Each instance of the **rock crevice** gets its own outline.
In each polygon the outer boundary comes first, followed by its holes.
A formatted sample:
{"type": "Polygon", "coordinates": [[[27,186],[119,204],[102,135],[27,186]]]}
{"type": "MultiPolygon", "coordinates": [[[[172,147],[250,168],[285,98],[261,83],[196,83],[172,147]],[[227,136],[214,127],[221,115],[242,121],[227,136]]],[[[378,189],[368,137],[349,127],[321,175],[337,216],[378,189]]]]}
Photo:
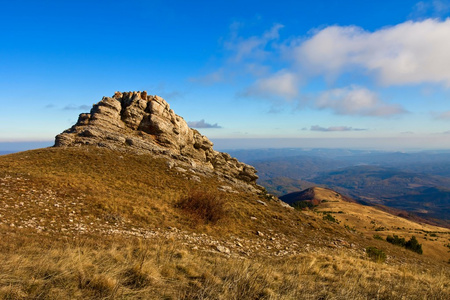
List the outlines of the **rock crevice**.
{"type": "Polygon", "coordinates": [[[183,118],[175,114],[166,101],[158,96],[149,95],[145,92],[116,92],[113,97],[105,97],[99,102],[93,106],[90,112],[80,114],[77,123],[69,129],[56,136],[55,147],[69,147],[87,145],[93,145],[118,150],[132,151],[138,153],[152,153],[158,155],[163,155],[189,165],[193,168],[207,173],[214,172],[226,178],[256,186],[256,181],[258,177],[254,168],[237,160],[226,153],[215,151],[212,142],[196,130],[189,127],[183,118]]]}

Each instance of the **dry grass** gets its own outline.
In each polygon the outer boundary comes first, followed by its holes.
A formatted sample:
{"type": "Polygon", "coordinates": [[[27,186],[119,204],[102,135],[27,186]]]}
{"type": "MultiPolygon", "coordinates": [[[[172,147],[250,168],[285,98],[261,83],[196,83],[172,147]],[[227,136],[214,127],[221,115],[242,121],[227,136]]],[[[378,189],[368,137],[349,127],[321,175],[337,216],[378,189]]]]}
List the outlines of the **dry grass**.
{"type": "Polygon", "coordinates": [[[181,209],[186,212],[189,213],[196,222],[210,223],[215,224],[220,220],[225,218],[227,216],[228,212],[225,206],[226,204],[225,200],[219,196],[217,192],[196,189],[189,191],[188,195],[183,197],[176,203],[176,207],[181,209]]]}
{"type": "Polygon", "coordinates": [[[450,274],[448,268],[430,271],[411,266],[397,267],[372,262],[364,256],[352,255],[345,251],[321,250],[316,253],[306,253],[284,258],[269,258],[247,259],[228,257],[215,253],[192,251],[171,240],[148,241],[137,239],[123,239],[102,243],[89,240],[61,244],[53,243],[48,248],[40,249],[33,246],[25,247],[13,252],[4,253],[0,260],[0,299],[270,299],[447,299],[450,294],[450,274]]]}
{"type": "Polygon", "coordinates": [[[219,190],[228,183],[214,177],[200,176],[201,182],[190,180],[186,173],[169,168],[164,160],[145,155],[135,155],[94,148],[87,147],[78,149],[41,149],[0,157],[0,299],[373,299],[449,299],[450,277],[448,265],[426,257],[426,247],[423,257],[385,242],[367,238],[340,225],[322,220],[322,215],[291,210],[264,196],[238,190],[227,193],[219,190]],[[387,254],[386,263],[375,263],[362,250],[374,245],[387,254]],[[204,203],[197,209],[175,207],[180,199],[204,203]],[[218,245],[229,248],[231,254],[218,253],[218,245]],[[190,191],[207,191],[188,200],[190,191]],[[211,213],[205,206],[216,212],[211,213]]]}
{"type": "Polygon", "coordinates": [[[346,202],[339,196],[329,190],[320,188],[316,188],[317,196],[319,199],[327,201],[319,205],[316,210],[320,212],[324,212],[331,213],[332,216],[339,221],[340,225],[347,228],[351,231],[363,234],[368,237],[378,236],[385,241],[387,236],[397,235],[408,240],[415,236],[423,249],[423,255],[446,262],[450,260],[450,253],[449,248],[444,246],[450,242],[450,229],[416,222],[393,215],[373,207],[360,205],[356,203],[346,202]]]}
{"type": "Polygon", "coordinates": [[[88,229],[114,225],[122,228],[155,227],[173,227],[191,229],[218,235],[237,234],[249,235],[249,231],[264,230],[264,227],[277,227],[277,230],[289,234],[293,231],[291,225],[299,222],[299,216],[266,200],[262,196],[238,191],[226,193],[218,189],[229,184],[225,181],[221,181],[213,176],[200,176],[201,182],[189,179],[189,172],[179,172],[174,168],[170,169],[165,160],[148,155],[136,155],[96,148],[84,147],[67,149],[57,148],[39,149],[0,157],[0,198],[3,204],[9,207],[2,212],[4,208],[0,206],[0,213],[7,217],[0,221],[7,225],[40,227],[44,230],[51,230],[62,233],[75,229],[76,225],[88,229]],[[227,217],[202,224],[194,219],[193,215],[175,207],[179,199],[185,199],[192,190],[205,191],[220,203],[225,202],[225,211],[219,213],[227,217]],[[267,202],[268,208],[261,211],[260,199],[267,202]]]}

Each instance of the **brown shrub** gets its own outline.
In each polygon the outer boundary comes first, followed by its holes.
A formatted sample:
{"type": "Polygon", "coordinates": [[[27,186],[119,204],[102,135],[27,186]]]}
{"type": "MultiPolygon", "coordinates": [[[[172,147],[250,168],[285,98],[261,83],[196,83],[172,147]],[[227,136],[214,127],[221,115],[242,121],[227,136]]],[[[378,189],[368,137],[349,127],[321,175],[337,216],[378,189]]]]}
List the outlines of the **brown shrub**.
{"type": "Polygon", "coordinates": [[[177,207],[187,212],[192,216],[198,220],[201,220],[206,223],[215,223],[227,215],[227,211],[225,207],[225,200],[216,193],[210,191],[202,190],[191,190],[187,196],[182,198],[176,203],[176,207],[177,207]]]}

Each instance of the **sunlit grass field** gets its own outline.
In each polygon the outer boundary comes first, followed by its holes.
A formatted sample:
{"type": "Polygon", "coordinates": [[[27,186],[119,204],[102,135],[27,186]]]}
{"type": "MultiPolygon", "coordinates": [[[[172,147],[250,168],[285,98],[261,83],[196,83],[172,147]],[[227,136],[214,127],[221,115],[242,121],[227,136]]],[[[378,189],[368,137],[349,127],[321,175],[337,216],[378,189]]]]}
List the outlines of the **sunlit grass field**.
{"type": "Polygon", "coordinates": [[[199,174],[200,181],[192,180],[186,173],[169,167],[163,158],[87,147],[64,149],[50,148],[0,156],[0,299],[448,299],[450,295],[450,267],[444,260],[425,254],[431,249],[424,245],[424,254],[420,255],[374,238],[361,230],[354,231],[339,224],[322,219],[322,214],[285,208],[276,200],[262,192],[258,194],[247,192],[218,177],[199,174]],[[372,246],[386,253],[386,261],[378,261],[366,253],[366,248],[372,246]]]}

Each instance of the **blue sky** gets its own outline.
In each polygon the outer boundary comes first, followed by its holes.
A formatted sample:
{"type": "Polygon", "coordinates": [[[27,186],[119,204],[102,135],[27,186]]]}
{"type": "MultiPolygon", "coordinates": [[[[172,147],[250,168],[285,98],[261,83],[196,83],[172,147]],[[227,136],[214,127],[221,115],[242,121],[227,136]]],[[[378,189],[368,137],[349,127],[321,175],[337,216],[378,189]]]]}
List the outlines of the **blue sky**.
{"type": "Polygon", "coordinates": [[[53,141],[54,136],[73,125],[79,113],[86,112],[104,96],[111,96],[116,91],[146,90],[167,100],[175,112],[210,138],[221,148],[280,147],[339,147],[385,149],[450,149],[450,18],[450,1],[209,1],[18,1],[0,1],[0,89],[2,93],[0,100],[0,143],[11,142],[53,141]]]}

